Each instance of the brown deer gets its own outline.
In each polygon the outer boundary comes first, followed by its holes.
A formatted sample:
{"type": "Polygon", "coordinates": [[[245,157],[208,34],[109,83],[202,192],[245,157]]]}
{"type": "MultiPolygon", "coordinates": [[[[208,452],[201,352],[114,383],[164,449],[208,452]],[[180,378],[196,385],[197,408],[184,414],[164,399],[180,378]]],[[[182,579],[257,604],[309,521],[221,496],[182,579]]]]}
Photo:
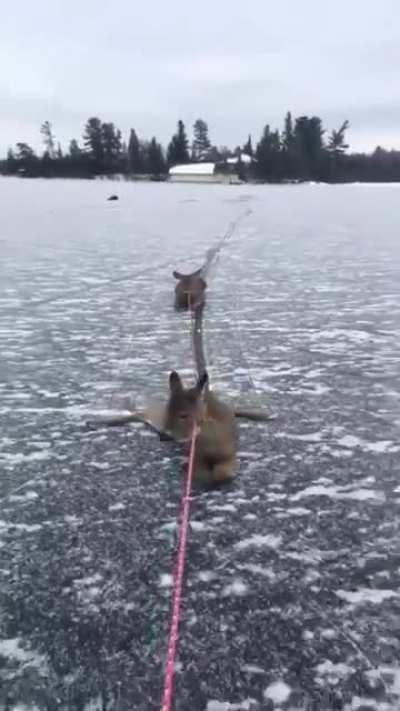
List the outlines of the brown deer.
{"type": "Polygon", "coordinates": [[[234,408],[224,403],[212,393],[208,386],[208,375],[206,371],[201,376],[194,387],[185,388],[177,372],[172,371],[169,378],[169,395],[166,403],[160,403],[144,411],[133,411],[124,416],[101,420],[91,424],[114,426],[122,425],[132,422],[141,422],[159,434],[161,440],[171,440],[183,443],[190,441],[193,426],[197,425],[199,429],[196,443],[194,477],[205,482],[219,483],[228,482],[234,478],[237,470],[237,457],[236,453],[238,440],[236,418],[245,418],[256,421],[267,421],[274,418],[260,411],[234,408]]]}
{"type": "Polygon", "coordinates": [[[178,280],[175,289],[175,310],[193,310],[203,303],[204,303],[205,291],[207,286],[206,282],[202,277],[203,268],[200,268],[191,274],[185,275],[177,271],[173,271],[174,278],[178,280]]]}
{"type": "Polygon", "coordinates": [[[185,441],[190,440],[194,424],[199,428],[195,447],[194,470],[194,477],[202,481],[217,483],[229,481],[234,478],[237,468],[236,450],[237,446],[237,431],[234,410],[216,398],[207,386],[208,376],[206,372],[198,380],[195,386],[191,388],[184,388],[179,375],[174,370],[170,376],[170,394],[166,409],[165,426],[165,432],[178,441],[185,441]]]}

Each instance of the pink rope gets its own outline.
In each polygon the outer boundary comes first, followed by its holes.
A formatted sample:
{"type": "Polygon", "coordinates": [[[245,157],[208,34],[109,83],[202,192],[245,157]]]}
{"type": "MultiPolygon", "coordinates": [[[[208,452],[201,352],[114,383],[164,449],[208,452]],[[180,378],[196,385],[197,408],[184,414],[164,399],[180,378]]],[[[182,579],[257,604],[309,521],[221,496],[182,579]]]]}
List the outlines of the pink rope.
{"type": "Polygon", "coordinates": [[[179,533],[179,540],[178,553],[173,585],[172,619],[171,618],[164,679],[164,687],[161,711],[170,711],[172,702],[173,684],[176,650],[178,639],[178,631],[182,598],[182,590],[188,527],[189,520],[190,498],[193,475],[195,447],[196,438],[198,430],[194,425],[190,445],[190,449],[185,488],[183,493],[179,533]]]}

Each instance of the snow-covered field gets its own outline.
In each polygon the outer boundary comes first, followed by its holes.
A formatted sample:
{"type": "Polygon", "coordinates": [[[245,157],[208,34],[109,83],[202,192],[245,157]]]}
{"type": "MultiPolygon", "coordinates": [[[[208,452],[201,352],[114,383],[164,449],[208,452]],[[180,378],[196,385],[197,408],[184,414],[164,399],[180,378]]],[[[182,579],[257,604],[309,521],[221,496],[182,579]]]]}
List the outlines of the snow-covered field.
{"type": "Polygon", "coordinates": [[[241,424],[240,475],[228,491],[194,492],[174,702],[174,711],[306,711],[399,711],[400,695],[400,186],[211,186],[0,179],[0,710],[153,711],[159,710],[168,626],[182,459],[179,447],[160,441],[142,426],[90,431],[82,426],[87,416],[165,393],[169,370],[176,367],[190,380],[193,372],[187,316],[174,314],[172,269],[187,270],[201,265],[205,252],[246,209],[253,213],[241,221],[223,252],[210,284],[205,322],[207,356],[213,384],[228,400],[265,407],[278,416],[270,425],[241,424]],[[120,195],[118,203],[105,201],[112,191],[120,195]]]}

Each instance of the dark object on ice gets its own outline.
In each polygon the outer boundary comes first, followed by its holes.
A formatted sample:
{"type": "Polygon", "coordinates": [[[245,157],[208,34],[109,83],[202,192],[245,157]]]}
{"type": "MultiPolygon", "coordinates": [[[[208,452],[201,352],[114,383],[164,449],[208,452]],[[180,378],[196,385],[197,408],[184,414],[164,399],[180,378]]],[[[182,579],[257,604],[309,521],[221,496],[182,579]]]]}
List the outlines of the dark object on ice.
{"type": "Polygon", "coordinates": [[[189,308],[194,310],[202,304],[204,303],[204,293],[207,286],[206,281],[201,277],[202,269],[198,269],[198,270],[188,275],[184,275],[174,270],[173,275],[178,282],[175,288],[175,308],[178,310],[188,310],[189,308]]]}
{"type": "Polygon", "coordinates": [[[119,199],[118,195],[114,194],[108,197],[108,201],[114,201],[119,199]]]}

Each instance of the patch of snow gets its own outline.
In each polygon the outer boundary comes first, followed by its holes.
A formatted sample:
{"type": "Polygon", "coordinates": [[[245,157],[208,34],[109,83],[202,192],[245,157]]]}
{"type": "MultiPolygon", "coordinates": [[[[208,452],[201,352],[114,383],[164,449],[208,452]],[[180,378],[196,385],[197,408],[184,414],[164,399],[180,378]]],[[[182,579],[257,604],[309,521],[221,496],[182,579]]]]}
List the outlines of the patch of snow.
{"type": "Polygon", "coordinates": [[[378,604],[387,599],[395,597],[399,597],[399,593],[392,590],[384,589],[379,589],[361,588],[357,591],[350,591],[340,590],[336,591],[336,595],[341,599],[351,604],[358,604],[367,603],[378,604]]]}
{"type": "Polygon", "coordinates": [[[300,553],[296,551],[290,551],[285,553],[285,557],[290,559],[299,561],[311,564],[318,564],[321,560],[321,555],[320,551],[317,550],[313,551],[307,551],[300,553]]]}
{"type": "Polygon", "coordinates": [[[210,582],[216,578],[216,573],[212,572],[214,571],[210,571],[204,570],[206,571],[200,571],[197,575],[198,580],[205,583],[210,582]]]}
{"type": "Polygon", "coordinates": [[[211,505],[207,508],[212,511],[221,511],[233,513],[236,513],[237,509],[233,505],[229,504],[224,504],[226,505],[211,505]]]}
{"type": "Polygon", "coordinates": [[[321,630],[321,637],[327,639],[334,639],[336,636],[337,638],[337,633],[335,629],[330,628],[326,628],[328,629],[321,630]]]}
{"type": "Polygon", "coordinates": [[[102,581],[103,579],[102,575],[98,573],[96,573],[91,576],[89,576],[75,580],[74,583],[77,587],[89,587],[93,585],[102,581]]]}
{"type": "Polygon", "coordinates": [[[293,501],[298,501],[303,498],[315,496],[325,496],[340,500],[341,499],[356,500],[360,501],[373,500],[382,502],[385,498],[384,494],[375,490],[362,488],[351,490],[343,490],[344,487],[316,485],[312,485],[299,492],[298,492],[289,498],[293,501]]]}
{"type": "Polygon", "coordinates": [[[266,673],[266,671],[256,665],[248,664],[241,666],[241,670],[249,674],[255,674],[257,675],[266,673]]]}
{"type": "Polygon", "coordinates": [[[191,529],[194,531],[203,531],[209,529],[209,526],[203,522],[197,521],[191,521],[190,524],[191,529]]]}
{"type": "Polygon", "coordinates": [[[237,596],[241,597],[246,595],[248,591],[248,586],[244,582],[239,579],[236,579],[231,583],[225,586],[223,590],[223,595],[228,596],[237,596]]]}
{"type": "Polygon", "coordinates": [[[236,566],[241,570],[245,570],[252,573],[265,577],[271,581],[276,579],[276,575],[272,568],[264,567],[260,565],[254,564],[245,564],[236,566]]]}
{"type": "Polygon", "coordinates": [[[46,664],[46,658],[42,655],[36,654],[23,648],[21,645],[21,640],[17,638],[0,639],[0,657],[7,658],[19,663],[31,666],[44,671],[46,664]]]}
{"type": "Polygon", "coordinates": [[[256,702],[254,699],[249,698],[241,702],[237,703],[225,702],[221,702],[217,700],[210,700],[207,704],[206,711],[252,711],[252,709],[257,707],[255,706],[256,702]]]}
{"type": "Polygon", "coordinates": [[[164,588],[171,587],[172,587],[173,583],[173,576],[170,574],[163,573],[160,577],[160,586],[164,588]]]}
{"type": "Polygon", "coordinates": [[[10,501],[15,503],[27,501],[32,501],[38,498],[40,496],[34,491],[28,491],[24,494],[18,495],[16,494],[8,496],[10,501]]]}
{"type": "Polygon", "coordinates": [[[47,451],[35,451],[28,454],[17,453],[15,454],[5,452],[0,454],[0,458],[4,461],[7,466],[13,466],[24,463],[28,462],[37,461],[42,461],[51,458],[52,454],[48,449],[47,451]]]}
{"type": "Polygon", "coordinates": [[[316,671],[318,676],[326,678],[329,682],[329,683],[334,684],[339,682],[339,680],[344,679],[350,675],[354,672],[354,668],[344,663],[334,663],[330,660],[326,660],[316,666],[316,671]]]}
{"type": "Polygon", "coordinates": [[[396,666],[382,665],[375,669],[371,669],[371,670],[367,672],[367,676],[372,679],[376,679],[381,681],[383,676],[385,679],[386,687],[390,687],[391,693],[400,699],[400,666],[396,666]],[[387,678],[390,677],[390,680],[387,678]]]}
{"type": "Polygon", "coordinates": [[[125,504],[124,504],[120,502],[109,506],[109,511],[118,511],[122,510],[126,508],[125,504]]]}
{"type": "Polygon", "coordinates": [[[271,534],[263,535],[256,534],[252,536],[243,540],[236,544],[237,549],[242,550],[253,547],[258,548],[267,547],[276,549],[280,546],[282,541],[282,538],[283,537],[271,534]]]}
{"type": "Polygon", "coordinates": [[[303,516],[308,515],[312,512],[310,510],[303,507],[293,507],[288,509],[287,510],[287,514],[297,516],[303,516]]]}
{"type": "Polygon", "coordinates": [[[160,530],[171,531],[175,531],[177,528],[177,523],[176,521],[172,521],[166,523],[161,526],[160,530]]]}
{"type": "Polygon", "coordinates": [[[304,640],[309,641],[315,638],[313,637],[315,636],[313,632],[309,630],[305,630],[302,635],[304,640]]]}
{"type": "Polygon", "coordinates": [[[394,442],[390,440],[384,440],[373,442],[368,442],[352,435],[346,435],[337,441],[338,445],[348,448],[360,448],[366,452],[373,452],[377,453],[394,452],[398,451],[398,447],[394,446],[394,442]]]}
{"type": "Polygon", "coordinates": [[[277,704],[281,704],[287,701],[291,693],[291,687],[281,680],[274,682],[267,687],[264,692],[264,697],[271,700],[277,704]]]}

